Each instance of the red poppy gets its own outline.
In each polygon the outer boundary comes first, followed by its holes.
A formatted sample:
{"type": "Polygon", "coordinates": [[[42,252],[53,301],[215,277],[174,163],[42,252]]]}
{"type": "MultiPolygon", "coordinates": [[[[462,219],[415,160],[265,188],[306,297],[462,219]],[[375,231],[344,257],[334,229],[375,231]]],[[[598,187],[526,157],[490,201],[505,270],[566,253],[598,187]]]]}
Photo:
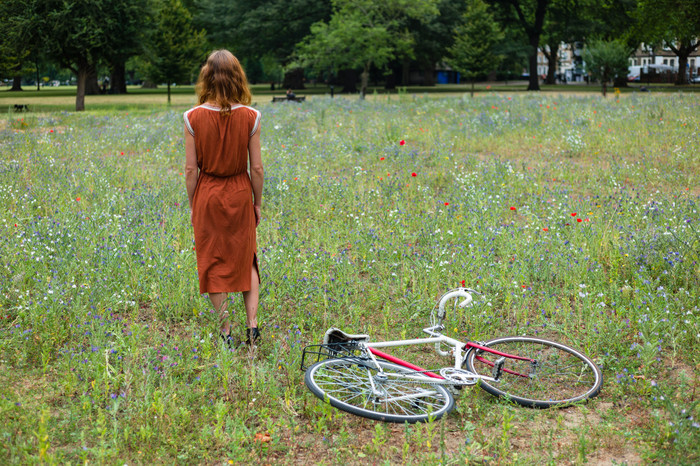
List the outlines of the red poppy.
{"type": "Polygon", "coordinates": [[[464,288],[465,284],[465,280],[462,280],[461,283],[461,284],[464,288]]]}
{"type": "Polygon", "coordinates": [[[123,157],[124,153],[123,151],[119,153],[121,154],[119,155],[122,155],[123,157]]]}
{"type": "Polygon", "coordinates": [[[386,159],[383,157],[380,158],[381,162],[382,161],[386,159]]]}
{"type": "Polygon", "coordinates": [[[55,131],[52,129],[48,132],[52,133],[55,131]]]}
{"type": "Polygon", "coordinates": [[[414,172],[412,172],[411,175],[413,177],[417,177],[417,174],[414,172]]]}
{"type": "Polygon", "coordinates": [[[400,146],[402,146],[406,144],[405,140],[400,140],[399,143],[400,146]]]}
{"type": "Polygon", "coordinates": [[[511,211],[516,211],[516,207],[512,206],[510,208],[511,211]]]}
{"type": "Polygon", "coordinates": [[[578,214],[575,212],[574,212],[570,214],[572,215],[570,216],[574,217],[578,214]]]}
{"type": "Polygon", "coordinates": [[[444,204],[445,206],[449,206],[449,202],[445,202],[444,204]]]}
{"type": "Polygon", "coordinates": [[[80,201],[81,199],[81,197],[76,197],[76,201],[80,201]]]}
{"type": "Polygon", "coordinates": [[[548,227],[547,229],[546,227],[542,229],[544,232],[550,231],[548,229],[548,227]]]}
{"type": "Polygon", "coordinates": [[[579,219],[578,217],[577,222],[579,222],[579,223],[583,221],[580,217],[579,219]]]}

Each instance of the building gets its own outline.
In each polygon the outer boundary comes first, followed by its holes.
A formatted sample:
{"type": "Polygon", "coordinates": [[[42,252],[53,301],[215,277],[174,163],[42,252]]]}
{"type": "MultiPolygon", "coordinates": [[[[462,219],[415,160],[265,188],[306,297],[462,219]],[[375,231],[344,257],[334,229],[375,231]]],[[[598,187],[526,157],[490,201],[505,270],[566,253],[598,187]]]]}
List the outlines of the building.
{"type": "MultiPolygon", "coordinates": [[[[678,57],[667,47],[660,47],[654,48],[642,43],[629,59],[630,63],[630,80],[634,80],[638,76],[642,77],[643,74],[653,74],[652,71],[657,71],[664,72],[669,75],[674,75],[679,72],[679,64],[678,57]]],[[[696,49],[688,58],[685,72],[690,80],[697,77],[700,73],[700,50],[696,49]]]]}

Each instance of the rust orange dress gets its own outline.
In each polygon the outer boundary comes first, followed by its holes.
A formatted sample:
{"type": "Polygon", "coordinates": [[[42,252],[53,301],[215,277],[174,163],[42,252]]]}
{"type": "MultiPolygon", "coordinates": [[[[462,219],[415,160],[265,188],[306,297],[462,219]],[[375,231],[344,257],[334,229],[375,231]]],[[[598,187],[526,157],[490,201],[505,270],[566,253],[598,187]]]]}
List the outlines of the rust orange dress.
{"type": "Polygon", "coordinates": [[[248,171],[248,142],[260,126],[260,112],[253,108],[241,105],[235,105],[228,116],[221,116],[217,107],[204,104],[185,111],[184,118],[186,128],[194,137],[199,174],[192,205],[192,220],[194,231],[197,266],[201,293],[210,293],[247,291],[251,289],[251,267],[258,267],[257,261],[256,230],[252,186],[248,171]]]}

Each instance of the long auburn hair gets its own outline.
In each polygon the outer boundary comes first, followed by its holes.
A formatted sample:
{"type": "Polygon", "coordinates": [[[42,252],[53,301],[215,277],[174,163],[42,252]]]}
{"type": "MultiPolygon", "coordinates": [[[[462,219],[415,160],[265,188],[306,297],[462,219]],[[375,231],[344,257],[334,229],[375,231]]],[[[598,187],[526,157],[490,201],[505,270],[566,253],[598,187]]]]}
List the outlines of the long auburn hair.
{"type": "Polygon", "coordinates": [[[231,105],[237,104],[250,105],[252,99],[245,73],[238,59],[229,50],[221,49],[210,53],[205,64],[201,68],[196,88],[199,104],[209,101],[215,101],[220,109],[220,115],[229,115],[231,105]]]}

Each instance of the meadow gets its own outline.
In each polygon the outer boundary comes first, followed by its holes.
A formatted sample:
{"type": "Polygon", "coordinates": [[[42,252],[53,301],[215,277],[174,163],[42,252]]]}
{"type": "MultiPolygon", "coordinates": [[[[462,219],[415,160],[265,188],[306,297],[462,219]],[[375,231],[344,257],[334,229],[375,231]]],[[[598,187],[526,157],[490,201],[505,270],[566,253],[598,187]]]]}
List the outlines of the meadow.
{"type": "MultiPolygon", "coordinates": [[[[700,94],[567,95],[503,93],[458,97],[382,96],[364,101],[316,96],[306,103],[261,104],[263,157],[266,172],[262,221],[257,232],[262,283],[260,314],[263,340],[257,352],[223,350],[208,299],[198,294],[194,247],[184,183],[183,104],[171,108],[103,108],[78,114],[64,111],[3,115],[0,125],[0,463],[197,464],[201,463],[362,464],[583,464],[692,464],[700,461],[700,326],[699,322],[700,258],[700,94]],[[387,425],[344,414],[317,400],[305,387],[299,365],[303,346],[318,343],[329,326],[382,339],[419,336],[437,297],[462,283],[484,294],[469,311],[452,317],[450,333],[477,340],[516,334],[543,336],[583,350],[601,366],[605,377],[601,395],[585,404],[560,410],[534,410],[513,406],[474,387],[462,394],[453,413],[436,422],[417,425],[387,425]]],[[[232,298],[236,334],[242,338],[244,314],[240,295],[232,298]]]]}

